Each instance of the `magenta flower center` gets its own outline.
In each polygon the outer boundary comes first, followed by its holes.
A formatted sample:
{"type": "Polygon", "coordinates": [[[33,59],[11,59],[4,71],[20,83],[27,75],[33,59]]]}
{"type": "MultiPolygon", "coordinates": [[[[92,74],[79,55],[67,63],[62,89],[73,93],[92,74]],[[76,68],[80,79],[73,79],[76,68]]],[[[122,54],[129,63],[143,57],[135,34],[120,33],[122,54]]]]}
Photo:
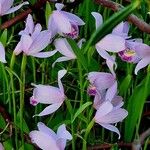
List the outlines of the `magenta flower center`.
{"type": "Polygon", "coordinates": [[[30,104],[34,106],[36,106],[38,103],[36,99],[34,99],[33,95],[30,99],[30,104]]]}
{"type": "Polygon", "coordinates": [[[134,57],[135,57],[136,54],[134,50],[128,49],[125,50],[118,53],[121,58],[123,61],[132,62],[134,57]]]}
{"type": "Polygon", "coordinates": [[[94,86],[89,86],[87,91],[89,95],[94,96],[95,96],[97,92],[96,91],[96,87],[94,86]]]}
{"type": "Polygon", "coordinates": [[[73,39],[77,38],[78,36],[78,31],[79,33],[78,28],[78,26],[74,24],[71,24],[71,32],[69,33],[65,33],[65,35],[73,39]]]}

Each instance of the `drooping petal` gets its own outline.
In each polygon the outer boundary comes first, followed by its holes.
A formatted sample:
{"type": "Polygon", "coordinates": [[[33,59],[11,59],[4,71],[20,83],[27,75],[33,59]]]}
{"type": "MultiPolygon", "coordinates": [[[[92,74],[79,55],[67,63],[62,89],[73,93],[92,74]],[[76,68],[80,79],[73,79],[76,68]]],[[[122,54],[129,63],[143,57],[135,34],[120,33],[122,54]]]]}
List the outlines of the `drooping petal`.
{"type": "Polygon", "coordinates": [[[59,103],[63,101],[64,100],[64,96],[61,92],[59,88],[47,85],[43,85],[39,84],[40,85],[34,85],[35,87],[33,91],[33,97],[35,101],[36,99],[37,103],[47,104],[58,103],[59,103]]]}
{"type": "Polygon", "coordinates": [[[105,99],[110,101],[111,102],[116,94],[117,94],[117,82],[116,82],[107,90],[105,99]]]}
{"type": "Polygon", "coordinates": [[[32,54],[32,56],[40,58],[47,58],[52,56],[58,51],[55,50],[53,51],[45,52],[41,52],[34,54],[32,54]]]}
{"type": "Polygon", "coordinates": [[[40,32],[39,34],[34,40],[30,48],[30,55],[35,54],[43,50],[43,49],[47,47],[47,46],[50,42],[51,37],[51,33],[47,30],[40,32]]]}
{"type": "Polygon", "coordinates": [[[1,7],[0,16],[5,14],[10,8],[13,4],[14,0],[1,0],[0,3],[1,7]]]}
{"type": "Polygon", "coordinates": [[[121,121],[125,118],[127,117],[128,113],[125,109],[119,108],[118,109],[114,109],[110,112],[106,114],[103,116],[99,117],[99,118],[98,122],[101,123],[109,124],[114,123],[120,122],[121,121]]]}
{"type": "Polygon", "coordinates": [[[39,116],[43,116],[51,114],[55,112],[62,104],[62,102],[60,103],[55,103],[48,106],[40,113],[38,114],[36,114],[32,117],[39,116]]]}
{"type": "Polygon", "coordinates": [[[65,11],[61,11],[62,14],[68,18],[71,22],[76,24],[80,26],[83,25],[85,25],[84,21],[77,16],[71,13],[65,11]]]}
{"type": "Polygon", "coordinates": [[[72,136],[66,129],[66,128],[65,124],[63,124],[60,126],[59,127],[57,131],[57,134],[58,138],[66,139],[71,140],[72,140],[72,136]]]}
{"type": "Polygon", "coordinates": [[[0,43],[0,61],[4,63],[6,63],[5,54],[5,50],[1,42],[0,43]]]}
{"type": "Polygon", "coordinates": [[[87,41],[83,38],[81,39],[80,40],[77,44],[80,49],[82,48],[83,42],[87,41]]]}
{"type": "Polygon", "coordinates": [[[72,60],[72,58],[64,57],[59,57],[52,65],[53,68],[57,62],[61,62],[65,61],[72,60]]]}
{"type": "Polygon", "coordinates": [[[34,130],[36,131],[31,131],[29,134],[29,135],[31,139],[32,143],[34,143],[40,148],[44,150],[49,150],[51,149],[56,150],[60,150],[59,147],[58,147],[56,142],[55,139],[52,138],[52,137],[45,133],[40,131],[38,131],[34,130]]]}
{"type": "Polygon", "coordinates": [[[115,132],[119,135],[118,139],[120,139],[121,135],[120,136],[120,131],[118,130],[119,129],[114,126],[109,124],[103,124],[101,123],[100,125],[105,128],[113,132],[115,132]]]}
{"type": "Polygon", "coordinates": [[[46,134],[47,134],[53,138],[53,139],[57,140],[57,136],[55,132],[51,129],[47,127],[44,123],[40,122],[38,122],[37,127],[38,125],[38,130],[45,133],[46,134]]]}
{"type": "Polygon", "coordinates": [[[118,52],[126,49],[125,43],[125,39],[122,37],[115,35],[111,34],[107,34],[109,35],[106,35],[103,39],[99,41],[96,45],[99,49],[105,50],[109,52],[118,52]]]}
{"type": "Polygon", "coordinates": [[[91,13],[95,19],[95,23],[96,29],[100,26],[101,26],[103,22],[103,18],[101,14],[96,12],[93,12],[91,13]]]}
{"type": "Polygon", "coordinates": [[[59,88],[62,94],[64,94],[64,89],[61,81],[61,77],[62,79],[67,72],[67,70],[63,69],[65,70],[60,70],[58,73],[58,82],[59,88]]]}
{"type": "Polygon", "coordinates": [[[69,58],[75,59],[76,57],[71,47],[65,38],[58,38],[60,39],[56,39],[54,43],[54,44],[56,48],[56,50],[57,50],[63,55],[69,58]]]}
{"type": "Polygon", "coordinates": [[[9,14],[14,12],[21,8],[24,4],[25,5],[30,4],[27,2],[23,2],[23,3],[19,5],[9,9],[5,14],[9,14]]]}
{"type": "Polygon", "coordinates": [[[63,15],[63,14],[58,11],[54,11],[52,15],[53,15],[53,19],[55,24],[57,25],[59,32],[64,33],[70,33],[71,31],[71,23],[70,23],[68,18],[63,15]]]}
{"type": "Polygon", "coordinates": [[[108,113],[112,111],[113,107],[113,105],[108,101],[106,101],[103,103],[102,104],[97,111],[94,118],[95,120],[95,122],[100,123],[104,123],[101,118],[106,116],[108,113]]]}
{"type": "Polygon", "coordinates": [[[149,63],[150,65],[150,56],[148,56],[144,58],[136,65],[135,72],[136,76],[137,74],[137,72],[148,65],[149,63]]]}

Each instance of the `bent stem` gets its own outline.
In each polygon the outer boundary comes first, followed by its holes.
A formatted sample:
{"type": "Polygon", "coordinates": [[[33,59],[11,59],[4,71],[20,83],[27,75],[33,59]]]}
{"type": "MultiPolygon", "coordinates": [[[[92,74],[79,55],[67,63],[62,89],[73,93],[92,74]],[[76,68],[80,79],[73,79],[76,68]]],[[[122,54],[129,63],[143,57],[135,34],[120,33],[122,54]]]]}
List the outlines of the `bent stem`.
{"type": "MultiPolygon", "coordinates": [[[[16,117],[17,119],[16,115],[17,117],[16,112],[16,106],[15,93],[14,82],[13,73],[9,73],[10,75],[10,80],[11,90],[9,90],[10,94],[12,93],[13,108],[14,123],[15,125],[15,139],[16,149],[18,149],[18,138],[16,124],[16,117]]],[[[10,68],[13,72],[15,62],[15,58],[16,58],[14,53],[13,52],[11,59],[10,64],[10,68]]]]}
{"type": "Polygon", "coordinates": [[[22,84],[20,81],[20,122],[21,136],[22,146],[22,150],[24,150],[24,141],[23,126],[23,114],[24,108],[23,110],[24,106],[24,98],[25,84],[25,76],[26,64],[27,58],[25,54],[23,54],[22,62],[21,67],[21,71],[20,78],[22,82],[22,84]]]}
{"type": "Polygon", "coordinates": [[[86,141],[89,134],[91,130],[94,125],[94,121],[95,122],[93,118],[92,120],[87,127],[85,132],[83,144],[82,150],[87,150],[87,142],[86,141]]]}

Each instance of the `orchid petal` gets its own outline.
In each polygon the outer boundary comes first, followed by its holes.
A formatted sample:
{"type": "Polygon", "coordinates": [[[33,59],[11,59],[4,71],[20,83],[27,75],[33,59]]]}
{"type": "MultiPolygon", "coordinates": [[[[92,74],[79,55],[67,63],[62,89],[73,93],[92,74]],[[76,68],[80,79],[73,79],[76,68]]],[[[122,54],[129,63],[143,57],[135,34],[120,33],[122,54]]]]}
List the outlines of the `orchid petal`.
{"type": "Polygon", "coordinates": [[[42,27],[39,23],[35,25],[34,30],[32,34],[33,35],[31,35],[33,40],[36,39],[36,38],[40,33],[42,29],[42,27]]]}
{"type": "Polygon", "coordinates": [[[0,0],[1,9],[0,14],[3,15],[8,11],[13,4],[14,0],[2,0],[1,2],[0,0]]]}
{"type": "Polygon", "coordinates": [[[95,122],[100,123],[98,122],[103,123],[101,119],[101,118],[106,116],[108,113],[112,111],[113,107],[113,105],[108,101],[103,102],[102,104],[97,111],[94,118],[95,118],[95,122]]]}
{"type": "Polygon", "coordinates": [[[58,109],[60,109],[58,108],[62,105],[62,101],[61,103],[55,103],[48,106],[40,113],[33,116],[33,117],[38,116],[43,116],[48,115],[53,113],[58,109]]]}
{"type": "Polygon", "coordinates": [[[56,50],[57,50],[63,55],[70,58],[75,59],[76,57],[71,47],[65,38],[60,38],[56,40],[55,40],[54,44],[56,48],[56,50]]]}
{"type": "Polygon", "coordinates": [[[99,49],[101,49],[111,52],[117,52],[122,51],[126,49],[125,43],[125,39],[119,36],[111,34],[106,35],[102,40],[101,40],[96,44],[99,49]],[[116,43],[117,40],[117,44],[113,44],[116,43]]]}
{"type": "Polygon", "coordinates": [[[23,3],[19,5],[9,9],[5,14],[9,14],[14,12],[21,8],[24,4],[25,5],[30,4],[27,2],[23,2],[23,3]]]}
{"type": "Polygon", "coordinates": [[[57,140],[57,136],[55,132],[51,129],[47,127],[44,123],[40,122],[38,122],[37,127],[38,125],[38,130],[45,133],[46,134],[50,135],[49,136],[53,137],[53,139],[57,140]]]}
{"type": "Polygon", "coordinates": [[[24,53],[28,55],[30,53],[29,50],[30,47],[33,41],[31,37],[29,35],[25,35],[25,34],[21,36],[21,41],[20,39],[21,43],[21,47],[24,53]]]}
{"type": "Polygon", "coordinates": [[[16,54],[14,55],[19,55],[22,51],[23,50],[21,41],[20,41],[15,48],[14,53],[16,54]]]}
{"type": "Polygon", "coordinates": [[[72,60],[72,58],[64,57],[59,57],[52,65],[53,68],[57,62],[61,62],[65,61],[72,60]]]}
{"type": "Polygon", "coordinates": [[[116,94],[117,94],[117,82],[116,82],[107,90],[105,99],[110,101],[111,102],[116,94]]]}
{"type": "Polygon", "coordinates": [[[60,3],[56,3],[55,5],[56,9],[60,11],[64,6],[64,4],[60,3]]]}
{"type": "Polygon", "coordinates": [[[47,47],[47,46],[50,42],[51,37],[51,33],[47,30],[40,32],[39,34],[35,39],[32,44],[30,48],[30,55],[35,54],[41,51],[42,50],[46,47],[47,47]]]}
{"type": "Polygon", "coordinates": [[[38,103],[46,104],[59,103],[63,101],[64,100],[64,96],[61,92],[60,89],[52,86],[44,85],[38,84],[40,85],[33,85],[37,88],[34,88],[33,93],[33,97],[37,102],[38,103]]]}
{"type": "Polygon", "coordinates": [[[59,88],[62,93],[63,95],[64,93],[64,89],[61,81],[61,77],[62,79],[67,72],[67,70],[63,69],[65,70],[60,70],[58,73],[58,82],[59,88]]]}
{"type": "Polygon", "coordinates": [[[40,131],[38,131],[34,130],[36,131],[31,131],[29,134],[29,135],[31,139],[32,143],[34,143],[40,148],[44,150],[49,150],[51,149],[56,150],[60,150],[59,147],[58,147],[56,142],[52,137],[45,133],[40,131]]]}
{"type": "Polygon", "coordinates": [[[80,49],[82,48],[83,42],[87,41],[83,38],[77,43],[77,44],[80,49]]]}
{"type": "Polygon", "coordinates": [[[53,38],[58,32],[58,28],[55,22],[54,21],[53,16],[52,14],[49,18],[48,23],[48,29],[51,33],[51,37],[53,38]]]}
{"type": "Polygon", "coordinates": [[[94,98],[94,102],[93,107],[97,110],[98,110],[100,106],[104,101],[104,100],[101,94],[97,92],[97,93],[94,98]]]}
{"type": "Polygon", "coordinates": [[[62,14],[68,18],[71,22],[76,24],[77,25],[82,26],[80,25],[85,25],[84,21],[78,17],[78,16],[68,12],[62,11],[61,12],[62,14]]]}
{"type": "Polygon", "coordinates": [[[0,61],[4,63],[6,63],[5,54],[5,50],[1,42],[0,43],[0,61]]]}
{"type": "Polygon", "coordinates": [[[53,56],[57,51],[55,49],[54,51],[44,52],[40,52],[36,54],[32,54],[32,56],[40,58],[45,58],[53,56]]]}
{"type": "Polygon", "coordinates": [[[71,24],[68,19],[68,18],[63,15],[63,14],[58,11],[54,11],[52,15],[53,15],[54,22],[57,26],[59,31],[62,33],[70,33],[71,31],[71,24]]]}
{"type": "Polygon", "coordinates": [[[93,84],[98,90],[103,90],[108,88],[113,85],[113,84],[115,81],[115,79],[113,75],[109,73],[101,72],[90,72],[88,75],[88,79],[92,85],[93,84]]]}
{"type": "Polygon", "coordinates": [[[91,13],[95,19],[95,23],[96,29],[100,26],[101,26],[103,22],[103,18],[101,14],[96,12],[93,12],[91,13]]]}
{"type": "Polygon", "coordinates": [[[125,118],[127,117],[128,113],[125,109],[119,108],[118,109],[114,109],[110,112],[109,112],[103,116],[100,117],[100,115],[98,121],[99,123],[103,123],[107,124],[120,122],[121,121],[125,118]]]}
{"type": "Polygon", "coordinates": [[[101,123],[100,125],[105,128],[109,130],[118,134],[119,135],[118,139],[120,139],[121,135],[120,136],[120,132],[115,126],[108,124],[103,124],[101,123]]]}
{"type": "Polygon", "coordinates": [[[116,109],[121,108],[123,105],[124,104],[123,99],[121,96],[115,96],[111,102],[113,105],[115,110],[116,109]]]}
{"type": "Polygon", "coordinates": [[[0,142],[0,150],[4,150],[4,148],[2,144],[0,142]]]}
{"type": "Polygon", "coordinates": [[[136,65],[135,72],[136,76],[137,74],[137,72],[148,65],[149,63],[150,65],[150,56],[148,56],[144,58],[136,65]]]}
{"type": "Polygon", "coordinates": [[[72,136],[66,129],[66,128],[65,124],[63,124],[60,126],[59,127],[57,131],[57,134],[58,138],[66,139],[71,140],[72,140],[72,136]]]}

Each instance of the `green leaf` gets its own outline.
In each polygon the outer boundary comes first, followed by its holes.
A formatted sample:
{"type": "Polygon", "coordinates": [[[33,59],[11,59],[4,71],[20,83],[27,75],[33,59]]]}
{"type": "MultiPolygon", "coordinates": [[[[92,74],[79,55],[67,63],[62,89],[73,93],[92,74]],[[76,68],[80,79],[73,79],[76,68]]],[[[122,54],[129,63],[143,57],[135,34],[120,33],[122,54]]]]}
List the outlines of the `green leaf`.
{"type": "Polygon", "coordinates": [[[45,14],[46,24],[48,28],[48,21],[50,16],[52,12],[52,10],[49,2],[48,3],[47,1],[46,6],[45,14]]]}
{"type": "Polygon", "coordinates": [[[122,9],[118,12],[113,15],[113,16],[109,18],[111,19],[106,20],[106,22],[97,29],[91,36],[91,37],[88,42],[84,50],[84,52],[88,52],[87,51],[91,45],[94,45],[99,41],[106,35],[111,32],[114,27],[122,21],[130,14],[139,6],[139,2],[137,1],[135,2],[134,2],[128,6],[122,9]]]}
{"type": "Polygon", "coordinates": [[[120,95],[122,95],[126,93],[130,85],[132,78],[133,77],[129,74],[128,74],[121,83],[119,89],[120,95]]]}
{"type": "Polygon", "coordinates": [[[78,116],[89,106],[93,103],[91,102],[87,102],[84,104],[78,109],[73,117],[72,122],[73,123],[78,116]]]}
{"type": "Polygon", "coordinates": [[[2,34],[0,38],[0,40],[4,46],[5,47],[6,46],[7,38],[7,29],[5,29],[2,34]]]}
{"type": "Polygon", "coordinates": [[[77,57],[78,61],[79,61],[87,72],[88,69],[88,58],[87,60],[86,56],[84,56],[82,49],[80,49],[74,40],[68,38],[67,40],[71,47],[77,57]]]}
{"type": "Polygon", "coordinates": [[[150,78],[150,74],[148,74],[145,79],[144,78],[140,85],[136,86],[133,92],[133,93],[129,99],[128,102],[127,108],[128,112],[128,116],[126,120],[125,121],[125,141],[127,142],[131,142],[134,134],[134,132],[136,128],[139,129],[139,125],[140,125],[138,121],[142,120],[141,119],[143,109],[144,105],[145,102],[147,98],[150,94],[149,92],[150,78]]]}

